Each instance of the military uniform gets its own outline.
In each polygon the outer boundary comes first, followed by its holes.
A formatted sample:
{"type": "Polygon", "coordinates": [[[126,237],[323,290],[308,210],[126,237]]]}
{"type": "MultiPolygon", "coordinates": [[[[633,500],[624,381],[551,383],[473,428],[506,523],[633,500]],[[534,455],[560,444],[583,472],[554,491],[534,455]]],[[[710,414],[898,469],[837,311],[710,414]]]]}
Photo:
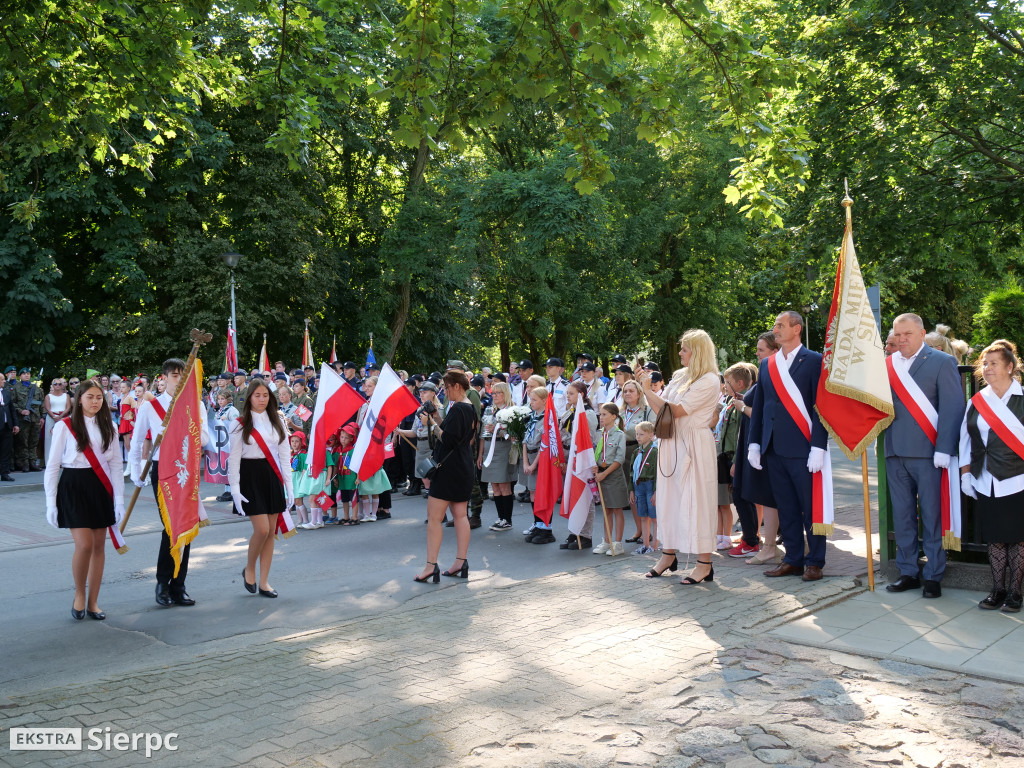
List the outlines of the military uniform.
{"type": "MultiPolygon", "coordinates": [[[[40,436],[43,395],[37,385],[29,381],[18,381],[13,388],[12,398],[19,423],[19,433],[15,436],[15,465],[22,472],[43,471],[37,458],[37,449],[40,436]]],[[[29,373],[30,369],[24,368],[20,373],[29,373]]]]}
{"type": "MultiPolygon", "coordinates": [[[[244,383],[240,386],[236,387],[233,383],[226,389],[232,393],[232,404],[240,413],[244,404],[247,387],[244,383]]],[[[233,379],[238,377],[236,375],[233,379]]]]}
{"type": "MultiPolygon", "coordinates": [[[[315,409],[315,403],[314,399],[304,392],[301,396],[293,393],[292,402],[297,409],[300,406],[304,406],[312,413],[315,409]]],[[[310,418],[302,422],[302,429],[308,440],[312,424],[312,416],[310,418]]]]}

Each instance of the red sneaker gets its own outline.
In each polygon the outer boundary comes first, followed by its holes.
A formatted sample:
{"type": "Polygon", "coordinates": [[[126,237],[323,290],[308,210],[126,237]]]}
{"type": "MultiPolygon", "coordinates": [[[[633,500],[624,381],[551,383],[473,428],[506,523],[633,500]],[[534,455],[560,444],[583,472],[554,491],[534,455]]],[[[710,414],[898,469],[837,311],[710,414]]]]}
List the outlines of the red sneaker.
{"type": "Polygon", "coordinates": [[[758,545],[750,546],[741,541],[740,543],[732,548],[726,553],[729,557],[740,558],[748,557],[760,551],[760,546],[758,545]]]}

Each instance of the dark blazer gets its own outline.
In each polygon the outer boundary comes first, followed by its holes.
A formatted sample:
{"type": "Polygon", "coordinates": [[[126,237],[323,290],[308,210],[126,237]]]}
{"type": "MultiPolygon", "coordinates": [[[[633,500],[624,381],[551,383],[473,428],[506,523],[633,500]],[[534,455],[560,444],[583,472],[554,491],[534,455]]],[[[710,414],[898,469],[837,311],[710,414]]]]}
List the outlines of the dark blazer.
{"type": "Polygon", "coordinates": [[[958,454],[959,433],[966,406],[966,399],[955,359],[946,353],[933,349],[925,343],[910,368],[910,375],[922,390],[938,413],[937,441],[934,447],[896,394],[892,394],[895,413],[895,419],[885,432],[885,456],[898,456],[908,458],[931,458],[936,451],[952,455],[958,454]]]}
{"type": "Polygon", "coordinates": [[[806,440],[801,429],[791,417],[779,398],[769,373],[768,358],[761,362],[751,417],[750,431],[748,442],[760,445],[762,454],[768,451],[769,445],[778,456],[794,458],[807,458],[811,447],[826,448],[827,433],[820,421],[814,407],[822,363],[822,354],[800,347],[789,369],[790,374],[803,397],[811,419],[811,442],[806,440]]]}
{"type": "Polygon", "coordinates": [[[11,428],[18,426],[18,420],[14,405],[14,399],[10,388],[4,386],[3,391],[3,398],[4,404],[0,408],[0,429],[11,428]]]}

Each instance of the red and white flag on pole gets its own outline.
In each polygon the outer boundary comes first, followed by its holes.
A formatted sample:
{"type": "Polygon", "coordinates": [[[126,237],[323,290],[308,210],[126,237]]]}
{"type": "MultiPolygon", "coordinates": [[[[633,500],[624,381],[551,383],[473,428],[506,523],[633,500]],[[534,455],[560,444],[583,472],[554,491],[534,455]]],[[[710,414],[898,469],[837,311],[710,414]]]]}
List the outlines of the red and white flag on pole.
{"type": "Polygon", "coordinates": [[[846,199],[847,220],[838,264],[823,353],[822,368],[815,404],[822,424],[851,461],[858,458],[881,431],[893,421],[894,411],[882,340],[870,305],[854,247],[852,232],[851,200],[846,199]]]}
{"type": "Polygon", "coordinates": [[[541,425],[543,431],[541,439],[537,472],[537,482],[534,499],[534,514],[546,524],[550,525],[556,504],[563,485],[563,472],[566,465],[563,454],[560,432],[553,398],[548,396],[541,425]]]}
{"type": "Polygon", "coordinates": [[[227,334],[227,340],[225,358],[225,365],[223,370],[233,374],[238,368],[237,352],[235,336],[235,331],[229,323],[227,334]]]}
{"type": "Polygon", "coordinates": [[[319,390],[310,428],[311,444],[309,450],[309,461],[313,477],[318,477],[326,466],[327,444],[328,438],[339,430],[358,410],[366,400],[358,391],[349,384],[327,364],[322,364],[319,390]]]}
{"type": "Polygon", "coordinates": [[[330,354],[329,363],[332,364],[337,362],[336,345],[336,337],[332,337],[332,349],[330,354]]]}
{"type": "Polygon", "coordinates": [[[174,562],[174,577],[178,575],[182,548],[194,539],[205,515],[199,495],[199,487],[203,453],[202,436],[202,418],[203,410],[201,393],[203,377],[201,362],[196,358],[191,369],[186,372],[178,393],[170,407],[170,414],[161,440],[157,497],[161,518],[171,543],[171,555],[174,562]]]}
{"type": "Polygon", "coordinates": [[[368,406],[353,451],[349,469],[356,473],[359,481],[364,481],[371,477],[382,467],[385,456],[385,438],[392,433],[402,419],[416,411],[420,404],[407,388],[389,364],[385,363],[379,377],[368,406]]]}
{"type": "Polygon", "coordinates": [[[271,371],[266,344],[266,335],[264,332],[263,340],[263,344],[258,361],[257,368],[260,371],[271,371]]]}
{"type": "Polygon", "coordinates": [[[568,520],[568,530],[575,535],[579,535],[585,525],[593,499],[593,493],[589,485],[593,482],[593,470],[597,465],[586,412],[581,403],[576,411],[573,427],[571,444],[563,490],[560,515],[568,520]]]}

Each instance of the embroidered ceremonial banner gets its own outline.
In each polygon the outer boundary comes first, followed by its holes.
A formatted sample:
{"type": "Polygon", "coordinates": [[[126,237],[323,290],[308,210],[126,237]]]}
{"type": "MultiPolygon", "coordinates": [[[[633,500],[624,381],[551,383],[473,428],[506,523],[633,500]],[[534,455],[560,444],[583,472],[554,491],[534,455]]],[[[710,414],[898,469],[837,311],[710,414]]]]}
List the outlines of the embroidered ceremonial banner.
{"type": "Polygon", "coordinates": [[[536,491],[535,489],[534,514],[546,524],[550,526],[556,504],[564,482],[563,471],[566,465],[563,453],[557,415],[552,397],[548,397],[541,426],[543,430],[538,457],[536,491]]]}
{"type": "Polygon", "coordinates": [[[182,549],[194,539],[201,524],[199,488],[202,454],[202,363],[197,359],[185,375],[176,398],[172,401],[160,447],[159,473],[157,494],[161,518],[171,543],[170,553],[174,562],[174,577],[178,576],[182,549]]]}
{"type": "Polygon", "coordinates": [[[225,362],[223,370],[232,374],[238,369],[237,352],[235,338],[235,332],[229,323],[227,334],[227,340],[225,354],[225,362]]]}
{"type": "MultiPolygon", "coordinates": [[[[934,407],[906,368],[896,366],[891,355],[886,361],[888,380],[893,391],[934,447],[937,441],[938,414],[934,407]]],[[[960,486],[957,472],[944,468],[941,473],[940,485],[940,511],[942,531],[942,544],[944,549],[960,551],[961,547],[962,524],[960,486]]],[[[952,461],[952,466],[956,467],[956,462],[952,461]]]]}
{"type": "MultiPolygon", "coordinates": [[[[769,375],[781,402],[810,444],[812,431],[812,422],[803,397],[791,376],[787,367],[778,365],[777,359],[782,355],[781,350],[774,355],[768,358],[769,375]]],[[[834,506],[830,452],[826,444],[823,468],[820,472],[812,473],[812,535],[831,535],[834,530],[834,506]]]]}
{"type": "Polygon", "coordinates": [[[894,419],[894,410],[885,372],[884,347],[871,308],[855,251],[852,233],[852,220],[847,206],[847,221],[838,264],[823,353],[822,372],[816,395],[816,408],[822,424],[850,460],[858,458],[870,444],[894,419]]]}
{"type": "Polygon", "coordinates": [[[212,417],[208,419],[208,427],[214,447],[204,451],[204,482],[226,484],[229,482],[227,472],[230,442],[227,424],[219,419],[212,417]]]}

